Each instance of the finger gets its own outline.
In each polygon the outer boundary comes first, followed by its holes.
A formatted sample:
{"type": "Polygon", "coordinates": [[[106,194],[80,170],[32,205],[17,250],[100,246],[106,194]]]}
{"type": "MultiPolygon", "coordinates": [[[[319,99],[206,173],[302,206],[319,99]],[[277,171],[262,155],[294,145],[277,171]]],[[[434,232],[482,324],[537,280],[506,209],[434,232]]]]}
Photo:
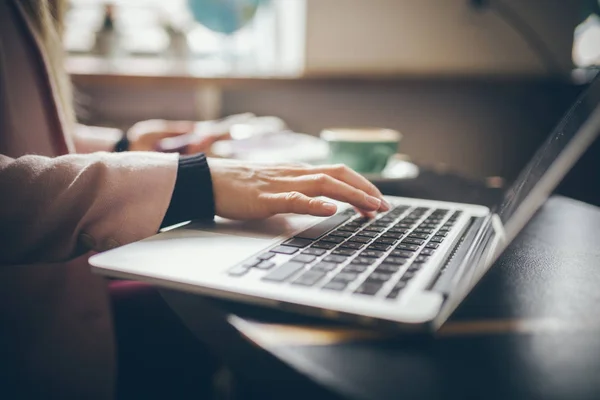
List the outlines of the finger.
{"type": "Polygon", "coordinates": [[[371,219],[375,218],[377,214],[376,212],[370,211],[362,210],[358,208],[354,207],[355,210],[364,217],[371,219]]]}
{"type": "Polygon", "coordinates": [[[212,134],[196,138],[189,143],[186,150],[186,154],[190,154],[209,151],[213,144],[218,141],[231,139],[230,133],[221,133],[219,134],[212,134]]]}
{"type": "Polygon", "coordinates": [[[154,133],[156,134],[168,136],[179,135],[192,132],[195,126],[193,122],[189,121],[171,121],[154,119],[156,120],[147,120],[136,123],[130,128],[129,133],[133,138],[140,136],[154,133]]]}
{"type": "Polygon", "coordinates": [[[294,189],[302,193],[312,197],[321,196],[325,196],[330,198],[348,203],[362,210],[369,211],[375,211],[379,210],[382,204],[380,199],[371,195],[344,182],[336,179],[326,174],[322,173],[317,175],[297,177],[290,181],[294,189]]]}
{"type": "Polygon", "coordinates": [[[262,196],[262,199],[265,203],[268,210],[271,214],[289,213],[300,214],[306,214],[316,216],[331,216],[337,211],[337,207],[335,204],[319,199],[315,199],[298,192],[285,192],[287,193],[266,194],[262,196]]]}
{"type": "Polygon", "coordinates": [[[164,120],[160,130],[166,133],[178,134],[182,134],[192,132],[195,127],[195,123],[191,121],[168,121],[164,120]]]}
{"type": "Polygon", "coordinates": [[[321,173],[324,173],[344,182],[365,192],[372,196],[379,198],[382,202],[381,211],[388,211],[391,207],[389,203],[384,199],[382,194],[377,187],[370,182],[370,181],[360,174],[343,164],[338,164],[334,165],[330,165],[317,167],[313,169],[321,173]]]}

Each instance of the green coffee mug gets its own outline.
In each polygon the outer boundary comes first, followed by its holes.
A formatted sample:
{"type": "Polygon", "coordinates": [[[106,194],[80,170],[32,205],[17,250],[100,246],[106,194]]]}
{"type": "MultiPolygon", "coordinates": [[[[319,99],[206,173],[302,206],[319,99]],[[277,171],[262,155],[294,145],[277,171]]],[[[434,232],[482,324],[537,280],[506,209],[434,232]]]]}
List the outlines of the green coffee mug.
{"type": "Polygon", "coordinates": [[[380,173],[385,167],[390,157],[398,151],[399,143],[402,137],[401,133],[395,130],[379,128],[331,128],[321,132],[321,138],[329,143],[329,155],[328,162],[333,163],[342,163],[358,172],[372,174],[380,173]]]}

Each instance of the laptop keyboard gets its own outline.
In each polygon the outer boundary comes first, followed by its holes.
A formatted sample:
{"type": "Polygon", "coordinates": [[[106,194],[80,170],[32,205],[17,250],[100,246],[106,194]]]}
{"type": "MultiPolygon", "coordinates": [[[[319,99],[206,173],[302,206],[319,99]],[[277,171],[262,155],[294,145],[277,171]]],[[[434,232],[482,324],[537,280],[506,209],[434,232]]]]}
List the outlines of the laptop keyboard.
{"type": "Polygon", "coordinates": [[[253,269],[268,271],[261,279],[274,284],[289,284],[299,287],[317,287],[323,290],[367,296],[384,296],[389,299],[396,299],[429,259],[444,240],[461,214],[461,211],[399,205],[388,212],[380,214],[374,220],[360,216],[350,208],[323,221],[264,253],[227,271],[230,276],[241,277],[253,269]],[[288,260],[279,264],[273,261],[277,254],[293,256],[288,260]]]}

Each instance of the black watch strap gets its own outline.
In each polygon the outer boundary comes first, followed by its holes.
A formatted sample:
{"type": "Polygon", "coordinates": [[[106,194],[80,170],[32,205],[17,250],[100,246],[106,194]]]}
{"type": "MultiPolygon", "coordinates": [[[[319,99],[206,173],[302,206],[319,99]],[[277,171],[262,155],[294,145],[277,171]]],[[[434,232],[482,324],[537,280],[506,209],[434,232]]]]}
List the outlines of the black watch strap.
{"type": "Polygon", "coordinates": [[[124,132],[120,140],[115,144],[114,148],[114,152],[124,152],[129,150],[129,147],[130,143],[126,132],[124,132]]]}

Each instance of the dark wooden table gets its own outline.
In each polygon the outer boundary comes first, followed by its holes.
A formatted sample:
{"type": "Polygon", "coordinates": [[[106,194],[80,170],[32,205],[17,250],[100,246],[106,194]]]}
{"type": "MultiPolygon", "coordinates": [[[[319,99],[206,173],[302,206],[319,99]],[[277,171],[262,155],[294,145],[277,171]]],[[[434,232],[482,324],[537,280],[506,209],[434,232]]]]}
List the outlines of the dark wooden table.
{"type": "MultiPolygon", "coordinates": [[[[163,295],[192,331],[216,353],[228,367],[227,374],[221,377],[239,398],[294,398],[310,396],[316,398],[397,399],[600,399],[600,208],[557,196],[550,199],[437,334],[412,336],[384,334],[260,308],[213,300],[179,292],[165,291],[163,295]]],[[[391,183],[384,192],[457,201],[469,201],[487,205],[497,199],[499,192],[459,178],[430,173],[414,181],[391,183]]]]}

